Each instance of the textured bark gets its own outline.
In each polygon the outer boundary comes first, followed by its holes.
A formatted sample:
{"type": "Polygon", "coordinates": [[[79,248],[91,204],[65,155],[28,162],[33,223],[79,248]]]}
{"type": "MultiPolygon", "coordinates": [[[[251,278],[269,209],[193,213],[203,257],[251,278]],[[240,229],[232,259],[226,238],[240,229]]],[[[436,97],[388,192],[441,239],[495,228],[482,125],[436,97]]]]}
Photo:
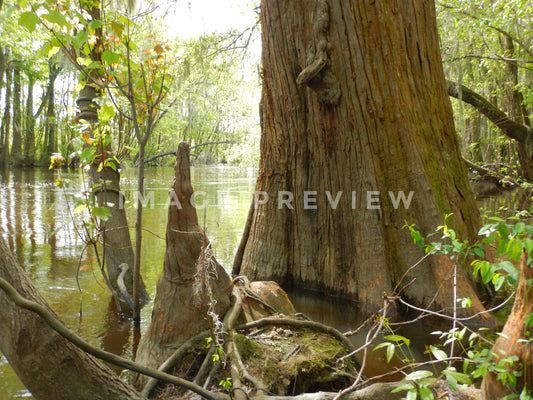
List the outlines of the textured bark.
{"type": "MultiPolygon", "coordinates": [[[[391,294],[407,269],[424,255],[414,244],[404,223],[415,224],[425,235],[443,223],[443,214],[454,213],[449,222],[463,238],[475,238],[480,221],[461,158],[441,64],[436,27],[434,3],[426,0],[365,2],[342,0],[315,0],[297,1],[262,1],[263,69],[261,162],[256,190],[268,193],[269,202],[258,201],[253,215],[249,236],[244,238],[242,263],[233,270],[249,276],[250,280],[274,280],[285,286],[312,288],[326,293],[360,301],[363,307],[374,310],[382,306],[383,293],[391,294]],[[307,70],[316,60],[315,49],[322,46],[325,33],[327,37],[327,60],[322,69],[307,82],[307,70]],[[388,192],[414,192],[411,207],[395,209],[388,192]],[[280,190],[293,193],[292,210],[278,202],[280,190]],[[316,191],[316,208],[304,207],[305,191],[316,191]],[[368,208],[367,196],[378,197],[370,191],[379,191],[380,207],[368,208]],[[324,10],[329,11],[329,28],[323,29],[324,10]],[[341,190],[342,194],[335,208],[331,205],[341,190]],[[352,206],[352,191],[356,191],[355,207],[352,206]]],[[[453,306],[451,275],[454,264],[444,257],[431,257],[406,277],[404,285],[416,276],[416,281],[403,291],[402,295],[416,303],[440,308],[453,306]]],[[[470,272],[461,268],[458,279],[458,294],[472,297],[476,312],[482,308],[469,280],[470,272]]]]}
{"type": "MultiPolygon", "coordinates": [[[[191,202],[193,198],[193,190],[190,179],[190,166],[188,145],[181,142],[177,153],[174,178],[171,186],[166,237],[166,249],[163,270],[159,278],[150,327],[142,338],[137,352],[136,361],[141,364],[156,367],[163,363],[179,346],[189,338],[209,328],[206,316],[208,297],[198,298],[196,294],[195,282],[197,282],[197,263],[205,241],[205,237],[199,225],[196,211],[191,202]]],[[[216,299],[215,311],[221,320],[229,307],[232,284],[229,277],[221,265],[213,258],[215,269],[208,278],[213,291],[213,298],[216,299]]]]}
{"type": "MultiPolygon", "coordinates": [[[[103,400],[118,399],[142,399],[141,395],[122,381],[102,363],[80,350],[54,331],[38,316],[16,306],[0,289],[0,349],[25,386],[30,390],[36,399],[43,400],[99,399],[103,400]]],[[[8,281],[23,297],[48,307],[1,238],[0,239],[0,276],[8,281]]]]}
{"type": "MultiPolygon", "coordinates": [[[[526,318],[533,313],[533,267],[526,265],[526,257],[523,256],[520,265],[521,273],[513,307],[502,331],[491,351],[498,357],[509,357],[515,355],[520,359],[517,361],[523,365],[523,376],[518,379],[517,389],[517,393],[521,392],[522,388],[526,385],[530,394],[533,387],[533,343],[531,339],[533,336],[533,325],[526,326],[526,318]]],[[[482,385],[482,389],[484,396],[484,400],[498,400],[507,395],[514,393],[510,388],[501,384],[496,375],[492,373],[488,373],[484,379],[482,385]]]]}
{"type": "MultiPolygon", "coordinates": [[[[98,165],[91,166],[90,173],[91,185],[98,206],[107,206],[111,214],[107,221],[102,221],[101,227],[104,231],[103,242],[106,253],[106,270],[113,287],[120,293],[117,284],[117,279],[120,273],[119,265],[123,263],[128,264],[129,268],[125,277],[125,283],[130,295],[132,295],[134,255],[129,228],[124,206],[124,198],[120,191],[120,173],[110,168],[105,168],[98,172],[98,165]]],[[[87,85],[80,92],[77,102],[79,110],[76,119],[86,121],[91,124],[96,124],[98,120],[97,105],[94,101],[98,95],[94,87],[87,85]]],[[[143,281],[140,281],[140,297],[144,303],[149,300],[143,281]]],[[[124,300],[123,306],[128,305],[124,300]]]]}

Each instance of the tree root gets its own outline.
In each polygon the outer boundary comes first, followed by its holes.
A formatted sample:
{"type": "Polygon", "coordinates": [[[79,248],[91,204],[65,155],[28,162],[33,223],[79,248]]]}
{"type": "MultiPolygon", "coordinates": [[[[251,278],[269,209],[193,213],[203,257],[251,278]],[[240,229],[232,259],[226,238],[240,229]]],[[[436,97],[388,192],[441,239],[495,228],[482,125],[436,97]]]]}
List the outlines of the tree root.
{"type": "Polygon", "coordinates": [[[93,346],[88,343],[65,326],[43,306],[35,302],[28,300],[20,295],[6,280],[0,278],[0,287],[15,304],[23,308],[36,313],[53,329],[63,337],[84,351],[100,359],[122,367],[135,372],[155,378],[161,381],[183,387],[196,393],[209,400],[229,400],[229,396],[221,393],[214,393],[206,390],[201,387],[186,380],[136,363],[132,361],[103,350],[93,346]]]}
{"type": "MultiPolygon", "coordinates": [[[[155,378],[150,380],[142,391],[142,395],[146,397],[151,393],[149,388],[152,382],[160,381],[179,386],[194,392],[208,400],[229,400],[231,396],[218,392],[212,392],[184,379],[162,372],[169,368],[189,350],[193,347],[193,342],[209,335],[208,331],[203,332],[188,340],[157,370],[136,363],[124,358],[97,348],[89,344],[66,327],[47,310],[39,304],[24,298],[6,281],[0,278],[0,287],[13,302],[23,308],[34,312],[41,316],[49,326],[72,343],[93,356],[118,366],[155,378]]],[[[246,370],[231,334],[228,339],[228,351],[232,360],[232,371],[234,387],[233,392],[235,399],[248,399],[240,381],[240,376],[249,381],[258,391],[265,387],[264,383],[250,375],[246,370]]],[[[347,339],[335,329],[319,323],[311,321],[292,320],[287,318],[264,318],[257,321],[237,326],[230,331],[256,328],[261,326],[280,325],[317,329],[333,335],[344,344],[347,339]]],[[[401,393],[391,394],[390,391],[402,383],[377,383],[363,389],[341,396],[340,400],[370,400],[374,399],[387,400],[396,400],[402,397],[401,393]]],[[[271,396],[264,394],[258,395],[253,399],[262,400],[331,400],[339,393],[333,392],[319,392],[292,396],[271,396]]],[[[235,290],[234,296],[235,302],[225,318],[228,327],[232,327],[238,318],[240,306],[240,298],[239,291],[235,290]]],[[[348,347],[353,348],[350,342],[348,347]]]]}

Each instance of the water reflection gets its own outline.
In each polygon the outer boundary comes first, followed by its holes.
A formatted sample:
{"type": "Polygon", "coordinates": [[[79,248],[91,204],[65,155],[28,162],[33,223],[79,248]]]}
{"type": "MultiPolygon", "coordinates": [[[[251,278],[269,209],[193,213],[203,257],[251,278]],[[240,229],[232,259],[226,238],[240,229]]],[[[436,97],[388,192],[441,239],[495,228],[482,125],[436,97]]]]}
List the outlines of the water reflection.
{"type": "MultiPolygon", "coordinates": [[[[66,186],[58,188],[55,182],[59,177],[59,172],[42,169],[20,169],[11,171],[0,171],[0,233],[14,251],[19,261],[44,297],[67,325],[92,343],[118,354],[130,355],[132,338],[129,323],[122,321],[110,303],[111,295],[102,280],[92,249],[83,250],[84,244],[76,234],[71,216],[75,205],[74,199],[84,188],[82,172],[60,172],[66,186]],[[78,271],[80,292],[75,278],[78,271]]],[[[200,225],[205,225],[209,238],[213,241],[218,261],[230,271],[234,253],[238,245],[249,207],[256,176],[254,171],[225,166],[193,167],[191,172],[193,184],[198,195],[198,203],[206,205],[205,220],[203,210],[199,210],[200,225]]],[[[147,168],[143,199],[145,203],[142,268],[147,291],[153,299],[158,276],[162,268],[165,249],[165,235],[167,216],[168,192],[174,168],[147,168]]],[[[352,303],[335,301],[306,292],[292,292],[291,296],[298,310],[319,321],[347,330],[356,328],[362,319],[352,303]]],[[[0,359],[0,400],[6,400],[29,395],[2,356],[0,359]]],[[[136,190],[136,170],[128,169],[123,172],[122,186],[125,196],[129,225],[134,226],[136,190]]],[[[481,205],[493,211],[500,207],[509,208],[525,195],[518,192],[508,192],[505,197],[490,198],[481,205]]],[[[374,351],[371,358],[377,367],[385,365],[383,356],[374,351]]],[[[143,328],[150,322],[151,306],[142,310],[143,328]]],[[[426,333],[419,331],[404,333],[415,343],[424,341],[416,339],[426,333]]],[[[362,334],[354,339],[358,343],[363,343],[362,334]]]]}
{"type": "MultiPolygon", "coordinates": [[[[131,334],[128,323],[122,320],[110,302],[111,296],[103,281],[92,249],[84,249],[84,242],[76,235],[72,215],[76,206],[75,199],[84,189],[84,178],[80,171],[58,171],[43,169],[18,169],[9,171],[0,171],[0,232],[40,292],[54,310],[67,325],[92,343],[118,354],[131,353],[131,334]],[[64,179],[64,187],[60,188],[55,184],[58,178],[64,179]],[[80,292],[75,278],[78,271],[80,292]]],[[[199,211],[200,224],[205,225],[208,235],[213,242],[218,261],[229,270],[243,228],[255,182],[254,170],[225,166],[201,166],[192,168],[192,181],[201,203],[206,202],[205,222],[203,211],[199,211]]],[[[147,168],[145,184],[146,189],[144,200],[153,199],[145,205],[142,268],[147,290],[153,299],[158,276],[162,268],[165,249],[165,236],[169,187],[174,172],[172,167],[147,168]]],[[[0,400],[29,395],[2,356],[0,360],[0,400]]],[[[125,193],[127,214],[130,227],[134,227],[136,190],[136,169],[123,170],[122,188],[125,193]]],[[[150,321],[151,309],[149,305],[142,311],[143,329],[150,321]]]]}

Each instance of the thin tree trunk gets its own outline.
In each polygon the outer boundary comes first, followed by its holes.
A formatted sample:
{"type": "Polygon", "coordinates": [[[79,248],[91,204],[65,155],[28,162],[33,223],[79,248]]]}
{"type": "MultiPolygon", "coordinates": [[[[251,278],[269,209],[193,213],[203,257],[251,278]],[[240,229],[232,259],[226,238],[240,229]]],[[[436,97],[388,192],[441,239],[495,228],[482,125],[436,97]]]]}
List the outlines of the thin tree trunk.
{"type": "MultiPolygon", "coordinates": [[[[6,59],[7,51],[6,49],[6,54],[4,54],[4,50],[2,46],[0,44],[0,105],[2,101],[2,93],[4,86],[4,77],[6,70],[6,59]]],[[[0,123],[0,159],[1,161],[2,149],[4,141],[4,132],[3,115],[2,117],[2,123],[0,123]]]]}
{"type": "Polygon", "coordinates": [[[1,159],[0,162],[3,168],[7,167],[9,163],[9,143],[11,123],[11,100],[12,87],[13,65],[10,61],[6,67],[6,91],[5,102],[4,117],[2,123],[3,130],[4,135],[3,139],[1,159]]]}
{"type": "MultiPolygon", "coordinates": [[[[256,189],[269,196],[259,196],[240,265],[233,270],[256,280],[274,279],[285,286],[303,287],[359,301],[363,308],[375,310],[381,307],[384,294],[399,293],[413,303],[439,308],[453,307],[454,301],[452,286],[453,263],[446,257],[429,257],[411,272],[406,271],[425,255],[415,246],[405,224],[414,224],[426,236],[443,223],[443,214],[453,214],[448,222],[462,238],[476,239],[481,220],[471,193],[454,128],[451,105],[447,95],[438,42],[434,2],[421,0],[366,3],[353,0],[307,0],[303,1],[267,0],[261,2],[263,45],[263,68],[261,160],[256,189]],[[394,204],[400,192],[413,196],[411,202],[394,204]]],[[[460,267],[458,290],[461,296],[473,298],[474,310],[460,310],[465,314],[483,309],[472,283],[468,266],[460,267]]]]}
{"type": "Polygon", "coordinates": [[[55,100],[55,77],[58,75],[54,73],[58,67],[49,59],[49,78],[46,104],[47,104],[45,119],[45,138],[44,155],[45,159],[50,157],[53,152],[57,151],[56,140],[56,131],[55,100]]]}
{"type": "MultiPolygon", "coordinates": [[[[516,88],[519,82],[518,77],[518,65],[516,61],[511,61],[515,54],[513,41],[508,37],[504,37],[504,51],[509,60],[505,60],[505,67],[504,71],[505,75],[505,96],[504,103],[507,113],[511,119],[520,123],[526,125],[522,106],[524,99],[522,93],[516,88]]],[[[528,182],[533,182],[533,143],[525,143],[517,142],[516,145],[518,158],[522,175],[528,182]]]]}
{"type": "Polygon", "coordinates": [[[33,114],[33,96],[34,78],[32,74],[28,72],[28,94],[26,106],[26,130],[24,148],[24,163],[27,165],[33,165],[35,161],[35,118],[33,114]]]}
{"type": "Polygon", "coordinates": [[[11,152],[11,159],[13,163],[20,164],[22,157],[22,122],[21,99],[21,61],[14,61],[13,80],[13,138],[11,152]]]}
{"type": "MultiPolygon", "coordinates": [[[[111,371],[99,361],[73,345],[54,331],[38,316],[16,306],[0,289],[0,349],[22,382],[38,400],[68,400],[77,399],[81,400],[144,399],[141,395],[122,381],[111,371]]],[[[0,237],[0,277],[7,280],[23,297],[36,302],[48,308],[47,304],[37,291],[2,239],[0,237]]]]}

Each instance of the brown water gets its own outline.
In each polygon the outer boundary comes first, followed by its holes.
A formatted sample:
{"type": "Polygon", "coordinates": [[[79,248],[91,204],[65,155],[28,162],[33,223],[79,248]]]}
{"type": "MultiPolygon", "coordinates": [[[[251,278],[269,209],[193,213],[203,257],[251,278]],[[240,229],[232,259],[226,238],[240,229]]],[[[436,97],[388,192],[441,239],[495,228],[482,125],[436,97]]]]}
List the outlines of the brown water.
{"type": "MultiPolygon", "coordinates": [[[[45,169],[19,169],[0,174],[0,233],[14,251],[19,261],[44,297],[67,325],[93,344],[110,351],[128,356],[131,352],[130,325],[120,321],[108,309],[110,294],[104,286],[93,254],[83,250],[83,242],[76,236],[68,209],[73,207],[72,198],[83,189],[83,177],[80,172],[61,172],[67,185],[65,191],[54,184],[59,172],[45,169]],[[78,291],[75,275],[80,261],[79,282],[82,292],[78,291]]],[[[254,188],[256,171],[227,166],[199,166],[191,168],[193,184],[199,194],[198,203],[207,203],[205,224],[209,238],[213,241],[218,259],[227,269],[231,268],[234,254],[240,239],[254,188]]],[[[143,259],[143,277],[149,294],[154,298],[157,279],[162,268],[165,245],[164,239],[166,226],[168,189],[173,172],[172,167],[158,168],[147,168],[145,185],[149,201],[144,210],[143,259]]],[[[298,311],[308,314],[314,319],[336,327],[342,331],[356,328],[363,318],[353,303],[321,296],[311,292],[294,291],[290,294],[298,311]]],[[[4,357],[0,356],[0,400],[32,397],[19,381],[4,357]]],[[[136,170],[124,170],[122,188],[126,196],[129,223],[132,227],[135,211],[133,207],[136,182],[136,170]]],[[[517,201],[511,192],[506,195],[486,199],[480,204],[493,212],[499,208],[509,208],[517,201]]],[[[420,344],[427,342],[427,333],[432,328],[421,325],[399,333],[420,344]]],[[[385,363],[383,354],[371,353],[369,367],[383,370],[385,363]]],[[[143,330],[149,324],[152,304],[148,304],[142,311],[143,330]]],[[[412,356],[422,360],[423,349],[412,346],[412,356]]],[[[362,343],[366,332],[362,331],[353,341],[362,343]]],[[[203,213],[200,209],[199,216],[202,225],[203,213]]]]}
{"type": "MultiPolygon", "coordinates": [[[[59,172],[45,169],[18,169],[0,173],[0,234],[7,241],[31,279],[54,310],[69,327],[94,344],[115,352],[128,354],[131,350],[131,342],[129,324],[123,324],[107,311],[110,295],[102,281],[94,254],[83,250],[84,245],[75,233],[69,210],[74,208],[72,198],[80,192],[83,185],[83,178],[80,172],[61,172],[62,177],[67,184],[65,190],[58,188],[55,183],[59,172]],[[77,290],[76,271],[81,258],[79,280],[82,293],[77,290]],[[80,320],[80,306],[83,314],[80,320]]],[[[225,166],[199,166],[192,169],[192,181],[198,195],[197,204],[207,203],[205,224],[208,235],[213,242],[218,261],[227,268],[231,269],[234,253],[239,241],[253,193],[256,176],[254,170],[225,166]]],[[[156,281],[161,270],[165,246],[168,189],[173,172],[171,167],[147,168],[145,184],[147,197],[152,199],[144,209],[143,260],[143,277],[149,294],[154,298],[156,281]]],[[[0,355],[0,400],[5,400],[31,396],[18,379],[4,357],[0,355]]],[[[134,195],[136,191],[136,170],[125,170],[121,188],[125,193],[129,224],[134,227],[134,195]]],[[[152,308],[150,304],[143,309],[142,320],[145,329],[149,323],[152,308]]],[[[200,222],[203,226],[203,211],[199,211],[200,222]]]]}

